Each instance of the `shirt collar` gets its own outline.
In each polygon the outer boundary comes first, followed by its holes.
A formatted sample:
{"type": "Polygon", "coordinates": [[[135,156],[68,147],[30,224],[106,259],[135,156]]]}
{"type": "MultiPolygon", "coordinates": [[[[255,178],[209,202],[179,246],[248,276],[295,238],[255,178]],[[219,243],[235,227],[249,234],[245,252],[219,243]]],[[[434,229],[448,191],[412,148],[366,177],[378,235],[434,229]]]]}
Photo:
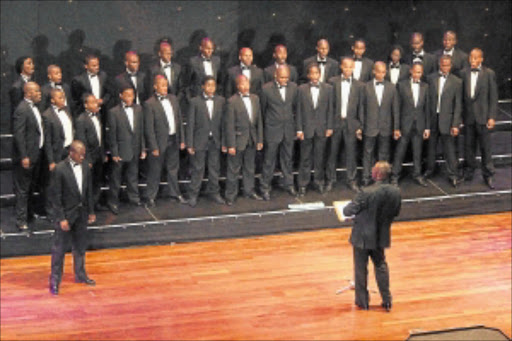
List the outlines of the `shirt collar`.
{"type": "Polygon", "coordinates": [[[172,61],[168,62],[170,63],[165,63],[161,58],[160,60],[160,66],[163,67],[167,65],[171,65],[172,61]]]}

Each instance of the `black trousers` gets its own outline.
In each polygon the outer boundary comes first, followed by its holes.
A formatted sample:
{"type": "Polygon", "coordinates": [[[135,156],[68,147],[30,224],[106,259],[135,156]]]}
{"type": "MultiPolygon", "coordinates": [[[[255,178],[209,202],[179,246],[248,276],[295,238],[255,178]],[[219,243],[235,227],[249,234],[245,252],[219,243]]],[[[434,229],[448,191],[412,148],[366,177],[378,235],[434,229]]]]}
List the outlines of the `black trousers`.
{"type": "Polygon", "coordinates": [[[363,167],[363,179],[367,181],[371,180],[371,170],[375,163],[375,149],[376,143],[378,150],[378,161],[390,161],[390,152],[391,136],[383,136],[379,134],[379,135],[373,137],[367,136],[364,137],[363,167]]]}
{"type": "Polygon", "coordinates": [[[327,162],[326,171],[326,177],[328,182],[336,183],[336,167],[338,162],[341,145],[343,142],[346,159],[347,180],[349,183],[356,182],[357,172],[356,150],[357,146],[357,141],[355,133],[350,133],[346,124],[345,123],[341,129],[335,129],[331,138],[330,150],[327,162]]]}
{"type": "Polygon", "coordinates": [[[394,156],[392,171],[392,176],[397,179],[400,177],[402,169],[402,164],[410,142],[411,142],[413,155],[413,178],[417,178],[421,176],[421,170],[423,138],[423,132],[416,129],[416,128],[414,123],[410,131],[406,134],[401,136],[398,143],[394,156]]]}
{"type": "Polygon", "coordinates": [[[323,186],[325,179],[324,162],[325,156],[324,158],[327,137],[323,136],[319,136],[315,134],[312,138],[306,138],[300,142],[300,157],[298,181],[298,187],[307,187],[311,179],[311,170],[313,165],[314,171],[313,181],[316,185],[323,186]]]}
{"type": "MultiPolygon", "coordinates": [[[[427,164],[427,171],[432,173],[435,171],[436,159],[437,146],[440,138],[442,145],[444,158],[445,160],[446,172],[449,179],[456,179],[458,174],[458,160],[456,156],[456,138],[450,135],[440,134],[438,129],[431,129],[431,135],[428,141],[427,164]]],[[[432,123],[432,127],[437,127],[437,114],[432,118],[436,121],[432,123]]]]}
{"type": "Polygon", "coordinates": [[[35,201],[33,195],[34,191],[38,190],[40,193],[40,197],[44,202],[44,186],[41,186],[42,174],[46,174],[42,168],[43,166],[43,151],[41,148],[36,159],[30,161],[30,165],[28,169],[23,168],[21,164],[21,160],[16,161],[13,166],[13,187],[16,198],[15,206],[16,220],[17,226],[23,225],[27,223],[29,214],[31,215],[34,211],[35,201]]]}
{"type": "Polygon", "coordinates": [[[221,151],[215,144],[214,138],[209,138],[207,150],[195,150],[195,155],[190,155],[190,165],[191,179],[189,189],[189,198],[197,198],[199,194],[206,167],[207,167],[208,177],[208,182],[206,190],[208,194],[219,194],[220,190],[219,182],[220,172],[220,163],[221,151]]]}
{"type": "Polygon", "coordinates": [[[55,231],[51,253],[51,268],[50,283],[59,284],[62,278],[63,269],[66,250],[69,246],[69,241],[71,238],[74,269],[75,279],[83,279],[87,277],[85,269],[85,254],[88,242],[87,234],[88,236],[87,226],[88,214],[85,208],[82,208],[80,215],[72,225],[70,221],[70,231],[63,231],[60,226],[60,222],[56,222],[55,231]]]}
{"type": "Polygon", "coordinates": [[[383,303],[392,303],[392,297],[389,288],[389,273],[388,266],[386,262],[384,249],[380,248],[374,249],[362,249],[357,247],[353,247],[353,252],[355,280],[355,303],[361,306],[368,306],[369,302],[369,295],[367,287],[368,277],[368,260],[370,257],[374,265],[375,277],[383,303]]]}
{"type": "Polygon", "coordinates": [[[111,174],[109,180],[109,202],[116,205],[119,205],[119,194],[122,181],[124,177],[126,180],[127,195],[130,202],[136,202],[140,201],[138,185],[138,173],[139,155],[134,155],[130,161],[120,161],[118,162],[112,161],[110,167],[111,174]]]}
{"type": "Polygon", "coordinates": [[[92,164],[91,174],[92,176],[93,198],[93,201],[95,205],[99,203],[101,196],[101,188],[104,183],[104,167],[103,156],[98,157],[92,164]]]}
{"type": "Polygon", "coordinates": [[[472,175],[477,166],[475,155],[478,141],[482,159],[481,164],[482,174],[484,178],[490,177],[494,175],[495,171],[492,159],[491,148],[491,131],[484,125],[475,123],[473,124],[465,125],[464,135],[465,173],[472,175]]]}
{"type": "Polygon", "coordinates": [[[225,196],[227,200],[233,201],[236,199],[239,190],[238,177],[241,169],[242,171],[243,190],[246,195],[249,195],[255,192],[255,162],[256,150],[255,146],[252,144],[246,146],[244,151],[237,150],[235,156],[227,154],[227,166],[226,187],[225,196]]]}
{"type": "Polygon", "coordinates": [[[273,178],[277,156],[279,155],[281,169],[283,178],[281,184],[285,187],[293,186],[292,159],[294,143],[294,139],[288,139],[284,138],[281,142],[266,142],[261,180],[261,192],[270,192],[271,188],[271,183],[273,178]]]}
{"type": "Polygon", "coordinates": [[[178,181],[179,159],[179,145],[174,136],[169,136],[167,146],[163,149],[160,150],[160,155],[156,157],[152,155],[150,150],[148,154],[148,169],[147,192],[147,198],[154,201],[158,193],[161,177],[162,169],[164,168],[166,172],[166,178],[171,196],[176,197],[181,195],[178,181]]]}

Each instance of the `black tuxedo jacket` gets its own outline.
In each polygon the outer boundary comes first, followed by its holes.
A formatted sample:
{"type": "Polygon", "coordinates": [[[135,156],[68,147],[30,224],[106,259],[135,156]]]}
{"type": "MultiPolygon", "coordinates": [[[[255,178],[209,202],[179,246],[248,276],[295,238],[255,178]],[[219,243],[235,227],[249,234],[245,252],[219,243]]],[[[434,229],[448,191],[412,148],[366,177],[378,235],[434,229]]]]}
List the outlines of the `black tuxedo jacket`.
{"type": "MultiPolygon", "coordinates": [[[[325,65],[325,83],[332,77],[339,75],[341,71],[340,70],[339,64],[334,58],[326,57],[327,61],[325,65]]],[[[308,58],[303,61],[303,66],[301,76],[301,82],[308,82],[307,75],[307,68],[309,64],[317,62],[317,55],[308,58]]]]}
{"type": "Polygon", "coordinates": [[[252,118],[251,120],[242,99],[242,98],[238,93],[228,99],[225,121],[226,144],[228,148],[236,148],[237,151],[241,151],[245,150],[251,138],[253,146],[259,143],[263,143],[263,123],[259,97],[254,94],[250,94],[250,98],[252,106],[252,118]]]}
{"type": "Polygon", "coordinates": [[[326,130],[333,129],[333,116],[332,112],[333,106],[333,89],[331,85],[326,83],[319,83],[319,93],[317,101],[317,107],[314,109],[313,100],[311,93],[311,83],[306,83],[298,87],[298,92],[296,126],[296,131],[303,131],[305,138],[312,138],[315,134],[321,137],[325,137],[326,130]]]}
{"type": "MultiPolygon", "coordinates": [[[[427,75],[428,75],[437,70],[437,66],[436,66],[438,61],[435,55],[424,51],[423,61],[422,61],[424,69],[423,71],[423,75],[422,80],[426,80],[427,75]]],[[[405,56],[404,57],[405,62],[411,66],[413,65],[413,56],[411,51],[410,53],[405,56]]]]}
{"type": "Polygon", "coordinates": [[[144,127],[144,118],[142,108],[139,104],[133,104],[133,130],[122,104],[118,104],[108,112],[106,134],[107,141],[112,157],[121,157],[123,162],[128,162],[135,158],[137,159],[145,148],[144,127]]]}
{"type": "Polygon", "coordinates": [[[194,148],[197,150],[207,150],[209,136],[211,131],[216,146],[220,149],[223,144],[223,139],[222,134],[225,106],[225,101],[224,97],[218,96],[214,96],[213,103],[213,114],[211,120],[207,107],[206,100],[203,95],[193,97],[189,105],[188,111],[186,133],[186,143],[188,148],[194,148]]]}
{"type": "Polygon", "coordinates": [[[31,107],[27,101],[22,100],[18,105],[13,114],[13,140],[14,144],[13,153],[13,160],[17,162],[26,157],[33,161],[37,159],[39,151],[39,147],[41,134],[44,134],[44,125],[42,132],[40,129],[31,107]]]}
{"type": "MultiPolygon", "coordinates": [[[[183,77],[181,65],[178,64],[173,61],[171,63],[171,84],[168,88],[168,93],[173,95],[178,96],[182,90],[183,77]]],[[[153,65],[150,69],[150,76],[147,82],[148,98],[150,98],[149,94],[152,94],[154,91],[154,77],[157,75],[162,75],[166,78],[165,73],[163,68],[161,66],[159,59],[158,62],[153,65]]]]}
{"type": "MultiPolygon", "coordinates": [[[[270,65],[264,69],[264,79],[265,83],[267,82],[274,81],[274,74],[276,70],[276,64],[275,62],[270,65]]],[[[289,81],[296,83],[298,82],[299,78],[297,70],[295,66],[288,64],[287,64],[290,70],[290,74],[289,81]]]]}
{"type": "MultiPolygon", "coordinates": [[[[445,82],[441,96],[440,110],[438,120],[438,127],[432,127],[433,130],[439,130],[440,133],[444,135],[449,135],[452,127],[458,128],[462,122],[462,80],[452,74],[449,74],[445,82]]],[[[431,114],[431,122],[433,121],[432,117],[437,114],[439,83],[440,73],[433,73],[427,77],[429,88],[429,106],[431,114]]]]}
{"type": "MultiPolygon", "coordinates": [[[[65,140],[64,128],[58,116],[53,107],[50,107],[43,112],[42,117],[45,135],[44,145],[44,149],[48,164],[60,162],[64,149],[63,145],[65,140]]],[[[64,109],[72,125],[73,130],[73,120],[68,108],[64,106],[64,109]]]]}
{"type": "MultiPolygon", "coordinates": [[[[92,89],[87,72],[85,72],[75,77],[74,77],[71,83],[71,91],[73,99],[75,103],[75,108],[79,111],[83,111],[82,95],[85,93],[92,93],[92,89]]],[[[111,94],[112,90],[108,82],[107,75],[104,71],[100,71],[96,77],[99,77],[100,91],[100,96],[103,101],[102,108],[108,108],[110,104],[111,94]]]]}
{"type": "Polygon", "coordinates": [[[298,87],[296,83],[288,82],[285,94],[285,101],[283,101],[280,93],[277,87],[276,82],[272,81],[265,84],[262,89],[261,98],[261,108],[263,116],[265,142],[279,142],[284,139],[293,140],[296,135],[295,117],[297,108],[298,87]]]}
{"type": "Polygon", "coordinates": [[[399,129],[399,97],[395,86],[389,82],[384,81],[384,88],[381,105],[379,106],[374,84],[373,80],[366,83],[363,89],[363,117],[360,117],[363,127],[363,132],[365,136],[373,137],[379,134],[383,136],[390,136],[393,130],[399,129]]]}
{"type": "MultiPolygon", "coordinates": [[[[23,101],[24,97],[24,92],[23,87],[24,89],[25,82],[23,78],[20,74],[18,74],[9,91],[10,102],[11,106],[11,112],[14,112],[21,101],[23,101]]],[[[33,81],[33,78],[30,80],[29,81],[33,81]]]]}
{"type": "MultiPolygon", "coordinates": [[[[460,78],[461,76],[461,70],[465,68],[469,68],[470,67],[469,63],[468,54],[457,48],[454,48],[453,54],[451,59],[452,63],[451,73],[460,78]]],[[[441,49],[434,52],[437,59],[436,70],[440,69],[439,68],[439,58],[444,55],[444,51],[445,50],[441,49]]]]}
{"type": "Polygon", "coordinates": [[[420,87],[417,105],[414,107],[414,99],[411,86],[411,79],[407,79],[397,83],[397,89],[399,97],[400,105],[399,128],[402,134],[403,135],[407,135],[415,122],[417,130],[421,133],[426,129],[430,129],[429,93],[428,88],[428,84],[424,82],[420,82],[420,87]]]}
{"type": "Polygon", "coordinates": [[[399,187],[379,182],[376,183],[364,189],[356,195],[355,199],[348,204],[344,210],[344,214],[348,216],[355,215],[350,241],[353,246],[363,249],[369,249],[386,248],[390,246],[390,227],[395,217],[399,215],[401,207],[401,196],[399,187]]]}
{"type": "MultiPolygon", "coordinates": [[[[51,92],[53,88],[50,83],[45,83],[41,88],[41,101],[39,105],[41,112],[45,111],[51,107],[51,92]]],[[[74,116],[75,103],[71,94],[71,90],[69,85],[63,82],[62,86],[62,90],[64,91],[66,99],[66,104],[72,116],[74,116]]]]}
{"type": "MultiPolygon", "coordinates": [[[[346,117],[348,128],[350,133],[355,133],[358,129],[362,129],[362,124],[360,120],[363,115],[363,94],[365,83],[352,79],[351,88],[347,108],[347,117],[346,117]]],[[[330,79],[329,83],[333,85],[333,92],[334,90],[333,99],[334,103],[333,108],[333,118],[334,129],[338,130],[342,128],[341,108],[342,103],[341,90],[341,76],[337,76],[330,79]]]]}
{"type": "MultiPolygon", "coordinates": [[[[169,137],[169,124],[163,106],[157,96],[153,95],[144,103],[144,126],[146,142],[146,147],[149,151],[158,150],[162,151],[166,149],[169,137]]],[[[167,97],[172,107],[173,111],[176,132],[175,137],[178,144],[185,143],[185,137],[180,108],[177,97],[172,94],[168,94],[167,97]]]]}
{"type": "Polygon", "coordinates": [[[94,214],[94,208],[92,186],[92,178],[89,167],[85,161],[78,167],[82,167],[82,193],[80,191],[68,157],[57,164],[50,182],[48,198],[53,216],[53,220],[58,223],[64,220],[68,221],[70,226],[74,225],[75,221],[79,219],[84,214],[94,214]]]}
{"type": "Polygon", "coordinates": [[[463,90],[464,114],[463,118],[464,124],[474,124],[475,122],[479,124],[487,124],[488,119],[496,119],[496,115],[498,100],[498,93],[495,73],[492,69],[482,66],[477,79],[474,98],[471,98],[471,69],[467,68],[461,71],[461,73],[463,84],[463,90]]]}
{"type": "Polygon", "coordinates": [[[366,82],[372,79],[373,77],[372,73],[373,69],[374,61],[368,58],[364,57],[362,59],[362,66],[360,74],[360,78],[358,80],[362,82],[366,82]]]}
{"type": "MultiPolygon", "coordinates": [[[[242,72],[240,64],[228,68],[228,73],[226,78],[225,87],[225,97],[228,98],[230,97],[238,91],[236,85],[236,79],[242,72]]],[[[254,64],[250,66],[251,75],[250,82],[250,93],[253,94],[260,95],[264,82],[264,78],[263,71],[254,64]]]]}
{"type": "Polygon", "coordinates": [[[144,72],[138,71],[136,77],[137,87],[135,87],[131,78],[129,74],[125,70],[124,72],[116,76],[115,80],[116,92],[116,99],[115,103],[120,105],[121,101],[119,98],[119,95],[122,89],[128,87],[132,87],[135,91],[136,98],[140,99],[139,100],[138,104],[141,105],[146,101],[152,91],[149,90],[154,88],[152,87],[148,88],[148,82],[146,78],[146,74],[144,72]]]}
{"type": "MultiPolygon", "coordinates": [[[[187,91],[187,97],[190,101],[194,97],[198,96],[202,93],[202,89],[203,81],[206,76],[203,63],[203,59],[200,55],[191,57],[187,66],[186,75],[186,79],[185,84],[187,91]]],[[[217,82],[217,86],[216,93],[221,95],[223,92],[221,86],[221,78],[220,74],[221,68],[221,61],[219,56],[212,55],[211,60],[213,75],[217,82]]]]}
{"type": "Polygon", "coordinates": [[[79,116],[75,122],[75,139],[82,141],[86,147],[86,158],[87,162],[93,164],[95,161],[102,160],[104,156],[104,142],[105,138],[102,127],[102,121],[100,117],[98,117],[100,125],[100,130],[102,130],[101,137],[101,141],[99,141],[95,127],[93,122],[91,118],[87,112],[82,112],[79,116]]]}
{"type": "MultiPolygon", "coordinates": [[[[399,74],[397,82],[395,85],[396,85],[401,81],[409,78],[410,76],[410,66],[404,63],[400,63],[399,74]]],[[[390,66],[388,62],[387,67],[387,71],[384,79],[387,81],[391,82],[390,75],[390,66]]]]}

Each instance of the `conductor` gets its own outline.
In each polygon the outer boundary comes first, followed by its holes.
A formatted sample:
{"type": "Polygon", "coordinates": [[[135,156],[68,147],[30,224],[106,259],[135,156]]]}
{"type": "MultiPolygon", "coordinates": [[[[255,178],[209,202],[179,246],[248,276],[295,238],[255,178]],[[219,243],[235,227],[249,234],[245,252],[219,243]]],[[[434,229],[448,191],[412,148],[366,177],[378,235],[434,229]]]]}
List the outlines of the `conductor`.
{"type": "Polygon", "coordinates": [[[368,258],[370,257],[374,265],[376,279],[382,299],[382,307],[390,312],[392,304],[392,298],[389,288],[389,272],[385,257],[384,249],[390,247],[390,227],[395,217],[399,214],[401,206],[401,196],[399,188],[385,183],[391,171],[391,167],[387,161],[378,161],[372,169],[372,177],[375,183],[358,193],[355,198],[342,210],[345,216],[355,216],[350,241],[353,246],[353,253],[355,277],[355,303],[360,309],[369,310],[369,295],[367,287],[368,269],[368,258]]]}

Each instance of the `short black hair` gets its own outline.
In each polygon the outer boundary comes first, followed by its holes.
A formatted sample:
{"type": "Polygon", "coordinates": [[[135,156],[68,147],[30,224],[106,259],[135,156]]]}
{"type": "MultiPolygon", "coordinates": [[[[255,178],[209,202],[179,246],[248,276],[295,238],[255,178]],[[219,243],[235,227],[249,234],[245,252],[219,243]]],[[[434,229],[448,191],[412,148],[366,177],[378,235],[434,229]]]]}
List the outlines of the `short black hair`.
{"type": "Polygon", "coordinates": [[[216,81],[215,77],[214,77],[210,75],[209,75],[205,77],[204,78],[202,84],[205,85],[208,81],[213,80],[215,83],[216,81]]]}

